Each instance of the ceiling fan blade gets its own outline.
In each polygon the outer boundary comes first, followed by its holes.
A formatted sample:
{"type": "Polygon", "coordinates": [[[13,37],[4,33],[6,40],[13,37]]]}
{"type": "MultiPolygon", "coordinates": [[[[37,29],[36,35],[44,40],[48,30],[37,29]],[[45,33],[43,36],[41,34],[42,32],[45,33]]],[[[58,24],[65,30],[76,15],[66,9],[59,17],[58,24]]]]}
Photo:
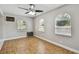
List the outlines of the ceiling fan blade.
{"type": "Polygon", "coordinates": [[[28,12],[24,13],[26,14],[30,13],[28,12]]]}
{"type": "Polygon", "coordinates": [[[43,10],[35,10],[35,12],[43,12],[43,10]]]}
{"type": "Polygon", "coordinates": [[[18,8],[26,10],[29,10],[27,9],[22,7],[18,7],[18,8]]]}

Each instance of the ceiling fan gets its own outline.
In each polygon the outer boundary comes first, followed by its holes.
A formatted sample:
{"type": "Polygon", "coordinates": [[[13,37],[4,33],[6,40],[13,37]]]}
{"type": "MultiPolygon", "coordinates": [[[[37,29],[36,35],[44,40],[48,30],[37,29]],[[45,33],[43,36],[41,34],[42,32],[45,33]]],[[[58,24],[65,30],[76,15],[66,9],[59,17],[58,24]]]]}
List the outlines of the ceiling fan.
{"type": "Polygon", "coordinates": [[[22,7],[18,7],[18,8],[26,10],[25,14],[36,15],[36,12],[43,12],[43,10],[37,10],[35,9],[35,5],[33,4],[29,4],[29,8],[27,9],[22,7]]]}

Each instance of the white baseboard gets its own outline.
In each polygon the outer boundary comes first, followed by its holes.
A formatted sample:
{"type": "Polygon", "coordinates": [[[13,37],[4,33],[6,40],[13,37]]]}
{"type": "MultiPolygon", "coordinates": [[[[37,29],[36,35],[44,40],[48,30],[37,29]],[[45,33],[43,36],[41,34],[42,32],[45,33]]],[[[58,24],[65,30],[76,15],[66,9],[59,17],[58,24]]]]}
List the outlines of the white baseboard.
{"type": "Polygon", "coordinates": [[[5,41],[8,40],[19,39],[17,38],[27,37],[25,36],[17,36],[17,37],[6,38],[2,39],[5,41]]]}
{"type": "Polygon", "coordinates": [[[4,41],[5,40],[3,40],[1,41],[0,42],[0,51],[3,45],[4,41]]]}
{"type": "Polygon", "coordinates": [[[35,35],[34,36],[46,41],[50,42],[51,43],[61,47],[71,51],[77,53],[79,53],[79,51],[74,49],[61,44],[56,42],[54,42],[43,37],[42,37],[35,35]]]}

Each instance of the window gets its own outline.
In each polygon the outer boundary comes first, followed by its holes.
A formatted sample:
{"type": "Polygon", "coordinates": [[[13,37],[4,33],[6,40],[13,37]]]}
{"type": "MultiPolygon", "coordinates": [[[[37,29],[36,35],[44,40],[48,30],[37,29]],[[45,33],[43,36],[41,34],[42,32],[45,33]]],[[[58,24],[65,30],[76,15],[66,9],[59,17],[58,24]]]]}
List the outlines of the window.
{"type": "Polygon", "coordinates": [[[55,22],[55,34],[63,35],[70,36],[71,36],[71,18],[70,14],[66,13],[62,13],[64,14],[60,14],[56,17],[55,22]]]}
{"type": "Polygon", "coordinates": [[[26,22],[24,20],[21,20],[17,21],[17,28],[18,30],[22,30],[26,29],[26,22]]]}
{"type": "Polygon", "coordinates": [[[45,26],[44,23],[44,19],[40,19],[39,24],[39,31],[44,32],[45,31],[45,27],[44,29],[45,26]]]}

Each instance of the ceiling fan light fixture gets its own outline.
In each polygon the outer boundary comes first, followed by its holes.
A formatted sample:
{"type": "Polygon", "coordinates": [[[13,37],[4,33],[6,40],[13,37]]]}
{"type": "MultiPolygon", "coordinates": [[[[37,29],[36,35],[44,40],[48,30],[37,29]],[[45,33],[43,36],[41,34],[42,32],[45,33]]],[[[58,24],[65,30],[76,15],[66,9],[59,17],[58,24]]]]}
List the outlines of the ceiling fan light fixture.
{"type": "Polygon", "coordinates": [[[35,15],[36,13],[33,11],[31,11],[27,14],[31,15],[35,15]]]}

